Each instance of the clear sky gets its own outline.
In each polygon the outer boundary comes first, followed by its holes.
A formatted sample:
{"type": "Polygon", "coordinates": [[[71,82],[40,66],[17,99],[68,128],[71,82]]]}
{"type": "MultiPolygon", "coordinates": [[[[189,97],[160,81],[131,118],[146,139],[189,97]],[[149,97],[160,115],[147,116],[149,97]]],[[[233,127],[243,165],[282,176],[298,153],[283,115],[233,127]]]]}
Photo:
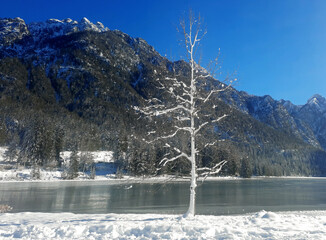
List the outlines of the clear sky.
{"type": "Polygon", "coordinates": [[[111,29],[118,29],[134,37],[142,37],[161,54],[173,60],[181,59],[183,49],[179,42],[181,38],[176,31],[180,17],[184,16],[190,8],[196,13],[200,13],[203,18],[208,32],[202,44],[201,52],[203,63],[215,57],[221,48],[222,70],[223,74],[236,72],[239,81],[235,88],[257,95],[270,95],[277,100],[282,99],[289,100],[296,104],[304,104],[313,94],[318,93],[326,97],[326,0],[196,0],[139,0],[135,1],[113,0],[55,0],[0,0],[0,17],[21,17],[28,23],[36,21],[43,21],[50,18],[64,19],[68,17],[79,21],[83,16],[94,22],[100,21],[107,27],[111,29]]]}

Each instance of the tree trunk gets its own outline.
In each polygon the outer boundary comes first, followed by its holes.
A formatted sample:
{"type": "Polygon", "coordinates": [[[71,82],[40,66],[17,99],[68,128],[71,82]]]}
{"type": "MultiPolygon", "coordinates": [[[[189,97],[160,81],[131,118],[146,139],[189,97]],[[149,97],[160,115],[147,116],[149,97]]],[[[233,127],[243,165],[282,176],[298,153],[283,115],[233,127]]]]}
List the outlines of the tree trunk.
{"type": "Polygon", "coordinates": [[[194,82],[194,78],[193,74],[194,70],[193,61],[191,67],[192,67],[191,84],[191,134],[191,176],[190,193],[190,197],[189,208],[186,214],[185,213],[185,217],[193,217],[195,214],[195,206],[196,194],[197,178],[196,159],[196,146],[195,141],[196,137],[195,130],[195,119],[194,114],[195,110],[194,101],[194,95],[195,89],[194,82]]]}
{"type": "MultiPolygon", "coordinates": [[[[195,209],[196,191],[197,184],[196,180],[197,176],[196,171],[195,151],[193,151],[191,155],[192,159],[191,165],[191,175],[190,194],[190,199],[188,211],[186,212],[185,217],[191,217],[195,216],[195,209]]],[[[194,138],[193,137],[191,142],[192,144],[192,147],[195,143],[194,138]]]]}

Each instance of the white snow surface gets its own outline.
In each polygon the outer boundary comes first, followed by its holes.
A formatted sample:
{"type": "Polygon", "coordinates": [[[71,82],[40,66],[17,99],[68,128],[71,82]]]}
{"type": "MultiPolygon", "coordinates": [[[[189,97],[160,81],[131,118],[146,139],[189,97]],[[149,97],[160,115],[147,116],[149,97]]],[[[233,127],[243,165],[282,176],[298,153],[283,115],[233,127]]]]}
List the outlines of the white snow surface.
{"type": "Polygon", "coordinates": [[[244,239],[248,240],[253,239],[315,239],[326,239],[326,211],[290,212],[270,212],[263,211],[246,215],[224,216],[208,216],[200,215],[193,218],[186,219],[176,215],[130,214],[84,214],[62,213],[32,213],[28,212],[20,213],[6,213],[0,214],[0,239],[110,239],[132,239],[136,240],[141,239],[206,239],[244,239]]]}
{"type": "MultiPolygon", "coordinates": [[[[90,155],[95,163],[102,162],[107,162],[105,163],[114,162],[113,153],[112,151],[98,151],[90,152],[82,151],[78,151],[77,154],[79,157],[83,155],[90,155]]],[[[71,151],[65,151],[60,153],[60,156],[63,158],[64,162],[69,161],[70,155],[71,155],[71,151]]]]}
{"type": "MultiPolygon", "coordinates": [[[[77,154],[80,157],[84,155],[88,155],[92,158],[95,163],[102,162],[107,162],[105,163],[114,162],[113,154],[115,154],[111,151],[78,151],[77,154]]],[[[60,156],[63,158],[64,162],[69,161],[70,156],[72,152],[70,151],[64,151],[60,153],[60,156]]],[[[2,161],[6,161],[5,157],[5,153],[7,149],[7,147],[0,147],[0,162],[2,161]]]]}
{"type": "MultiPolygon", "coordinates": [[[[13,167],[5,157],[5,153],[7,149],[6,147],[0,147],[0,181],[54,181],[63,180],[62,175],[62,171],[56,170],[51,170],[40,168],[40,179],[36,180],[32,178],[32,174],[31,173],[32,169],[26,168],[19,166],[17,168],[13,167]],[[9,165],[12,166],[8,169],[4,168],[9,165]]],[[[92,152],[80,151],[76,153],[80,157],[87,155],[91,157],[95,163],[107,163],[114,162],[113,153],[112,151],[96,151],[92,152]]],[[[110,179],[110,180],[115,178],[115,174],[108,172],[107,175],[96,176],[94,180],[106,180],[110,179]]],[[[71,153],[70,151],[65,151],[60,153],[60,155],[63,159],[65,165],[68,165],[71,153]]],[[[90,179],[88,175],[82,172],[79,172],[79,176],[74,180],[85,180],[90,179]]]]}

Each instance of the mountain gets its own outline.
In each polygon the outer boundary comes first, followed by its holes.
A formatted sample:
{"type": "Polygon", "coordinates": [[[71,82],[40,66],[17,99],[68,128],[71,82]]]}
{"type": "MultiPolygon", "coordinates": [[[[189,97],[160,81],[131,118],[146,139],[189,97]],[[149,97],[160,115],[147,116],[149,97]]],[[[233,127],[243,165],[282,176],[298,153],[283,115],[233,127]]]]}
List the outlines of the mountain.
{"type": "MultiPolygon", "coordinates": [[[[23,164],[31,164],[32,158],[36,164],[49,165],[60,162],[59,151],[76,149],[83,150],[112,150],[123,168],[134,174],[155,174],[159,160],[167,151],[162,144],[146,145],[142,140],[150,129],[154,129],[158,132],[172,129],[173,123],[170,118],[152,119],[140,119],[135,107],[147,105],[146,100],[154,97],[165,102],[170,101],[167,97],[168,85],[158,88],[157,79],[173,78],[177,75],[182,81],[186,81],[189,71],[189,65],[183,61],[173,62],[162,56],[142,38],[134,38],[117,30],[111,30],[98,23],[94,24],[85,18],[80,21],[51,19],[44,22],[26,24],[21,18],[7,19],[0,19],[0,144],[9,146],[8,158],[17,158],[23,164]]],[[[241,167],[248,161],[250,170],[257,175],[326,175],[326,129],[325,98],[316,94],[304,106],[297,106],[288,101],[277,101],[268,96],[254,96],[231,88],[212,99],[212,104],[218,106],[218,111],[213,113],[215,118],[224,113],[228,113],[228,120],[207,129],[202,137],[213,140],[217,138],[222,140],[217,147],[203,152],[199,159],[203,166],[222,159],[228,159],[228,164],[223,173],[234,175],[241,174],[241,167]]],[[[187,162],[180,161],[161,170],[157,173],[170,172],[186,173],[189,169],[187,162]]],[[[181,148],[188,145],[187,139],[180,135],[172,142],[181,148]]]]}
{"type": "Polygon", "coordinates": [[[285,105],[286,109],[290,112],[293,117],[303,122],[308,125],[308,127],[312,130],[315,137],[317,141],[316,142],[324,149],[326,149],[326,99],[320,95],[316,94],[309,99],[306,104],[302,106],[290,107],[287,105],[285,105]]]}
{"type": "MultiPolygon", "coordinates": [[[[322,129],[326,129],[319,123],[326,122],[325,116],[321,110],[320,111],[316,110],[316,106],[311,104],[311,99],[314,99],[314,97],[308,100],[307,104],[301,106],[297,106],[288,101],[283,100],[279,101],[274,100],[273,98],[267,95],[262,97],[250,95],[244,92],[238,92],[234,89],[231,91],[223,94],[224,101],[241,111],[248,114],[261,122],[262,122],[275,129],[282,130],[294,135],[313,146],[318,147],[322,147],[325,151],[326,147],[321,140],[322,140],[322,129]],[[315,127],[320,125],[320,128],[315,127]]],[[[321,95],[319,99],[324,99],[321,95]]]]}

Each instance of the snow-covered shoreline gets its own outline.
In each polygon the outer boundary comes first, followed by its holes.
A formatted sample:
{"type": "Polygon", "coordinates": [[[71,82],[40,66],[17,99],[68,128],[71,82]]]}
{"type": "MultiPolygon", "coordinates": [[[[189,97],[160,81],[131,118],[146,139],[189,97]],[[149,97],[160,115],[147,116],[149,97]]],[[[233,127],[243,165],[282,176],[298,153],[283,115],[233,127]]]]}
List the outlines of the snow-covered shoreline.
{"type": "Polygon", "coordinates": [[[311,239],[326,239],[326,211],[282,212],[277,213],[273,212],[259,211],[261,212],[243,215],[223,216],[209,216],[199,215],[194,218],[185,219],[180,216],[174,215],[134,214],[84,214],[62,213],[32,213],[28,212],[20,213],[10,213],[0,214],[0,239],[94,239],[208,239],[311,239]]]}
{"type": "MultiPolygon", "coordinates": [[[[137,177],[125,175],[121,178],[117,178],[115,174],[110,174],[98,176],[95,176],[95,179],[90,179],[88,175],[80,172],[78,178],[70,180],[64,180],[61,175],[62,175],[62,171],[52,171],[40,169],[40,179],[33,179],[31,175],[31,169],[22,168],[20,169],[12,169],[4,171],[0,171],[0,183],[9,182],[41,182],[74,181],[106,181],[120,183],[125,183],[123,182],[132,183],[138,183],[168,182],[173,181],[177,182],[186,181],[190,181],[189,178],[183,177],[178,177],[170,175],[152,176],[137,177]]],[[[326,179],[323,177],[312,177],[294,176],[290,176],[276,177],[258,176],[245,180],[270,179],[270,178],[277,179],[283,178],[286,179],[326,179]]],[[[204,180],[207,181],[214,181],[237,180],[244,180],[243,178],[237,177],[229,177],[218,176],[214,177],[209,177],[204,180]]],[[[199,179],[200,182],[203,179],[199,179]]]]}
{"type": "MultiPolygon", "coordinates": [[[[24,168],[20,166],[14,169],[12,164],[10,165],[10,169],[5,170],[4,166],[9,163],[5,159],[4,155],[7,148],[5,147],[0,147],[0,169],[0,183],[5,182],[41,182],[64,181],[108,181],[114,183],[125,183],[123,182],[132,183],[147,183],[173,181],[177,182],[186,181],[190,181],[190,178],[178,176],[178,177],[170,175],[148,176],[143,176],[137,177],[133,176],[125,175],[121,178],[117,178],[116,174],[113,173],[113,171],[108,171],[108,174],[95,175],[95,179],[90,179],[89,175],[84,173],[80,172],[78,177],[74,179],[70,180],[64,180],[62,176],[62,170],[46,170],[40,167],[40,179],[33,179],[32,174],[32,169],[28,168],[24,168]]],[[[113,157],[113,152],[109,151],[97,151],[95,152],[79,152],[80,155],[85,154],[90,154],[93,156],[94,162],[101,162],[103,163],[114,162],[113,157]]],[[[204,179],[206,181],[240,180],[244,178],[229,176],[210,176],[204,179]]],[[[292,176],[275,177],[265,176],[255,176],[249,179],[253,180],[257,179],[274,178],[285,178],[289,179],[294,178],[312,178],[317,179],[320,177],[292,176]]],[[[71,152],[66,151],[61,153],[61,156],[65,162],[69,161],[69,157],[71,152]]],[[[106,170],[112,170],[111,168],[106,170]]],[[[199,181],[203,180],[199,178],[199,181]]]]}

